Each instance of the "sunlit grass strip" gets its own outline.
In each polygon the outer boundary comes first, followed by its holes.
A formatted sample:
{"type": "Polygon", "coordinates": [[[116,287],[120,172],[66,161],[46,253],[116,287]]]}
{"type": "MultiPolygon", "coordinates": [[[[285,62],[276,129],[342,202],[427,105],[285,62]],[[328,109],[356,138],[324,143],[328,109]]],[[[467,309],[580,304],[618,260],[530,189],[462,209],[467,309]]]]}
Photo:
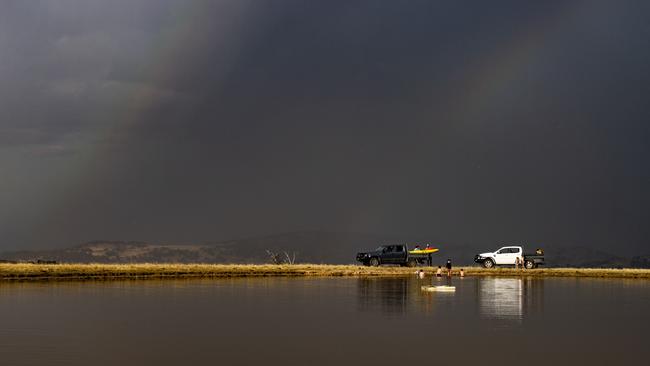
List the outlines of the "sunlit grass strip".
{"type": "MultiPolygon", "coordinates": [[[[299,276],[355,276],[359,277],[382,276],[412,276],[416,269],[423,269],[428,276],[434,274],[434,268],[428,267],[409,268],[399,267],[370,267],[351,265],[313,265],[309,264],[287,265],[207,264],[144,264],[65,264],[49,265],[27,264],[0,264],[0,280],[6,281],[15,280],[112,279],[212,277],[299,276]]],[[[650,269],[598,269],[576,268],[541,268],[530,270],[517,270],[510,268],[502,268],[486,269],[478,267],[464,267],[466,276],[510,276],[543,277],[593,277],[616,278],[641,278],[650,279],[650,269]]],[[[453,274],[457,277],[459,268],[454,268],[453,274]]]]}
{"type": "Polygon", "coordinates": [[[396,267],[390,268],[372,268],[360,266],[343,265],[253,265],[231,264],[227,265],[219,264],[144,264],[66,264],[48,265],[26,264],[0,264],[0,280],[63,279],[159,278],[206,277],[280,276],[380,276],[405,275],[413,272],[415,270],[396,267]]]}
{"type": "Polygon", "coordinates": [[[650,269],[644,269],[624,268],[622,269],[608,268],[538,268],[529,270],[525,269],[503,268],[497,268],[487,269],[479,267],[466,268],[466,274],[476,276],[506,276],[561,277],[588,277],[611,278],[639,278],[650,279],[650,269]]]}

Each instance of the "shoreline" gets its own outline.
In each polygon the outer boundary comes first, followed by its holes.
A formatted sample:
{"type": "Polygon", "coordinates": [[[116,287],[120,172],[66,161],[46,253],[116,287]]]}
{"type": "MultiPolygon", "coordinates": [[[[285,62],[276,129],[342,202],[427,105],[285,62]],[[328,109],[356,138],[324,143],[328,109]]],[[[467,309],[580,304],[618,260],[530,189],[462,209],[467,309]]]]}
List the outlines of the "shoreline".
{"type": "MultiPolygon", "coordinates": [[[[153,264],[141,263],[139,264],[0,264],[0,282],[29,281],[100,280],[137,279],[215,278],[244,277],[396,277],[413,276],[416,270],[423,269],[428,277],[434,275],[436,268],[430,267],[405,268],[401,267],[369,267],[354,265],[326,265],[304,264],[287,265],[219,264],[153,264]]],[[[512,268],[499,268],[487,269],[480,267],[456,267],[453,271],[453,276],[458,277],[459,269],[464,268],[466,277],[479,276],[510,277],[573,277],[596,278],[650,279],[650,269],[564,268],[540,268],[528,270],[516,270],[512,268]]]]}

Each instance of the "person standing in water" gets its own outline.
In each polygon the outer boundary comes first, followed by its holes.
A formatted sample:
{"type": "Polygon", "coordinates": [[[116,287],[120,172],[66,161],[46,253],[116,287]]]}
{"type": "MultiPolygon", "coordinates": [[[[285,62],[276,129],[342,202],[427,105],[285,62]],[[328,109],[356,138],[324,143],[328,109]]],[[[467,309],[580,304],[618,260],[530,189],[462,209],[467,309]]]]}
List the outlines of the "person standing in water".
{"type": "Polygon", "coordinates": [[[442,277],[442,271],[441,266],[438,266],[438,268],[436,272],[436,277],[442,277]]]}
{"type": "Polygon", "coordinates": [[[447,276],[450,277],[452,276],[452,264],[451,259],[448,259],[446,265],[447,272],[447,276]]]}

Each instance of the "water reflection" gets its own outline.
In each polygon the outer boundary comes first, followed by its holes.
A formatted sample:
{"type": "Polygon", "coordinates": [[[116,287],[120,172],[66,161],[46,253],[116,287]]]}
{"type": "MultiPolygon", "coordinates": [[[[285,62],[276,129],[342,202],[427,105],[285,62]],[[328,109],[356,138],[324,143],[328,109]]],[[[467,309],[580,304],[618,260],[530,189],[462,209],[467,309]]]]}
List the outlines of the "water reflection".
{"type": "Polygon", "coordinates": [[[381,312],[389,315],[393,314],[405,314],[410,311],[425,313],[431,313],[435,307],[436,303],[443,301],[447,303],[453,300],[455,293],[448,293],[422,292],[421,286],[426,285],[439,285],[459,285],[446,278],[433,278],[429,277],[424,279],[410,278],[360,278],[358,281],[358,289],[357,294],[359,310],[363,312],[381,312]]]}
{"type": "Polygon", "coordinates": [[[496,355],[502,363],[514,363],[526,359],[526,364],[638,364],[650,358],[647,342],[647,310],[650,306],[650,281],[598,280],[594,279],[458,278],[427,278],[423,280],[411,276],[402,278],[282,278],[66,283],[0,283],[0,355],[3,365],[101,366],[106,365],[173,365],[219,363],[227,365],[251,365],[281,362],[285,365],[322,365],[371,364],[375,365],[418,364],[431,359],[446,363],[469,364],[493,359],[494,350],[509,349],[496,355]],[[419,287],[426,284],[457,286],[455,293],[422,292],[419,287]],[[399,348],[405,341],[410,349],[399,348]]]}
{"type": "Polygon", "coordinates": [[[396,314],[405,313],[410,296],[410,281],[406,278],[361,278],[358,282],[358,303],[360,311],[378,311],[396,314]]]}
{"type": "Polygon", "coordinates": [[[543,281],[531,279],[517,278],[481,278],[478,283],[478,289],[479,311],[482,316],[488,318],[521,321],[527,316],[531,314],[541,312],[543,305],[543,281]]]}
{"type": "Polygon", "coordinates": [[[360,312],[381,312],[387,314],[405,314],[410,311],[431,314],[436,307],[443,306],[442,311],[447,314],[455,308],[478,308],[478,313],[482,318],[513,321],[520,322],[529,316],[543,313],[544,297],[544,280],[525,278],[487,278],[457,279],[437,278],[422,280],[411,278],[362,278],[358,280],[357,303],[360,312]],[[432,283],[436,285],[451,285],[456,287],[456,291],[452,293],[421,292],[420,286],[432,283]]]}

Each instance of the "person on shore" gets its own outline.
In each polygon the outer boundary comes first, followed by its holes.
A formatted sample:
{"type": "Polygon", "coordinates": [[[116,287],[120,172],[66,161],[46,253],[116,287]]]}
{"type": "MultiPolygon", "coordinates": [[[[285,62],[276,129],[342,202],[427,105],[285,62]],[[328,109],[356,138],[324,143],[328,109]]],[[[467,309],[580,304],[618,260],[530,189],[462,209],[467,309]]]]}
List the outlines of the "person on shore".
{"type": "Polygon", "coordinates": [[[519,268],[520,262],[520,258],[518,255],[515,259],[515,269],[518,270],[519,268]]]}
{"type": "Polygon", "coordinates": [[[436,277],[442,277],[442,271],[441,266],[438,266],[438,268],[436,272],[436,277]]]}
{"type": "Polygon", "coordinates": [[[450,277],[452,276],[452,264],[451,259],[448,259],[446,265],[447,272],[447,276],[450,277]]]}
{"type": "Polygon", "coordinates": [[[464,269],[461,268],[459,274],[460,272],[460,276],[461,278],[465,276],[464,269]]]}

